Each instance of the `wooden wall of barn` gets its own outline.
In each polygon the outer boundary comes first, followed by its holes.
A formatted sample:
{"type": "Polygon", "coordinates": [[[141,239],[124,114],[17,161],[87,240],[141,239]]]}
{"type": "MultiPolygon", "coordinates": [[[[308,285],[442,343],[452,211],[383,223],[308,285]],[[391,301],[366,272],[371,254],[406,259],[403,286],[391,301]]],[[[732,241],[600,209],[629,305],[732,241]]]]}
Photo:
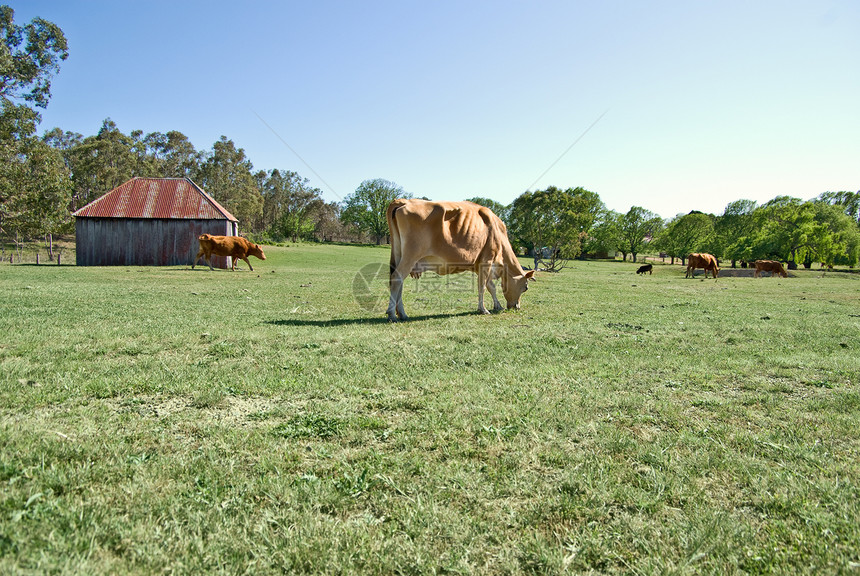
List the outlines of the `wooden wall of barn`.
{"type": "MultiPolygon", "coordinates": [[[[115,265],[156,266],[190,265],[199,250],[198,236],[204,233],[216,235],[237,235],[236,224],[228,220],[160,219],[94,218],[77,217],[76,222],[76,262],[78,266],[111,266],[115,265]]],[[[212,256],[212,267],[227,268],[231,265],[230,258],[212,256]]],[[[206,265],[201,259],[201,265],[206,265]]]]}

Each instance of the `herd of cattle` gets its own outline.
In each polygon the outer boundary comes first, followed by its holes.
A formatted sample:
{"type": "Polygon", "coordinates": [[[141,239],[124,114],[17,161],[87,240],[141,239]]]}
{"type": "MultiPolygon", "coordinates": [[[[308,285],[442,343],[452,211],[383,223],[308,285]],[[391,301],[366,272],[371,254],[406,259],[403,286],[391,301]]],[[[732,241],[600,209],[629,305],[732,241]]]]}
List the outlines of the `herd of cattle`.
{"type": "MultiPolygon", "coordinates": [[[[484,292],[488,291],[492,298],[494,312],[503,309],[496,295],[495,279],[500,279],[507,308],[520,309],[520,297],[534,279],[535,270],[524,270],[508,240],[506,225],[490,209],[470,202],[436,202],[412,199],[398,199],[390,203],[387,210],[387,219],[391,236],[388,319],[392,322],[407,320],[402,297],[403,283],[407,275],[417,279],[427,270],[443,275],[471,271],[478,275],[478,313],[490,314],[484,303],[484,292]]],[[[238,259],[243,259],[253,272],[248,256],[252,255],[262,260],[266,258],[261,247],[241,237],[204,234],[199,237],[200,248],[191,269],[204,257],[212,270],[211,255],[232,257],[232,271],[238,259]]],[[[688,256],[685,278],[693,276],[696,269],[704,269],[706,279],[710,272],[715,280],[719,273],[718,260],[709,253],[693,253],[688,256]]],[[[762,270],[786,278],[787,274],[780,261],[756,260],[754,277],[760,277],[762,270]]],[[[637,274],[653,273],[653,265],[647,264],[637,269],[637,274]]]]}

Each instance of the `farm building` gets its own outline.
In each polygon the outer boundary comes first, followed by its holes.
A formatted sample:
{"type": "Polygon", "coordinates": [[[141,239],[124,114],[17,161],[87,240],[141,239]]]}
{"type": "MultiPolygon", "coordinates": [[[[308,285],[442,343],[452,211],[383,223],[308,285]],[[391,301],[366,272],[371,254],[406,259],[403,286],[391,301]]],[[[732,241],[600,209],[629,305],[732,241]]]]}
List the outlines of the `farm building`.
{"type": "MultiPolygon", "coordinates": [[[[236,218],[189,178],[147,178],[135,177],[75,212],[76,224],[76,262],[78,266],[139,265],[176,265],[191,264],[198,251],[198,236],[204,233],[216,235],[238,235],[238,223],[236,218]]],[[[222,268],[231,267],[230,258],[212,256],[212,265],[222,268]]]]}

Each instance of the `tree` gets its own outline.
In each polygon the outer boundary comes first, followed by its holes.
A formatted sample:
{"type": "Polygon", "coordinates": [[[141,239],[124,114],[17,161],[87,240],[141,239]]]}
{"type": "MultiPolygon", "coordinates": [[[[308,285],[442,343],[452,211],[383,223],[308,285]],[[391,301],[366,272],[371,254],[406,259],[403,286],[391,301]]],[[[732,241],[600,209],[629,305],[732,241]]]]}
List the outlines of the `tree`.
{"type": "Polygon", "coordinates": [[[584,242],[584,251],[591,256],[600,257],[607,257],[611,252],[613,256],[620,242],[620,222],[623,214],[610,210],[603,210],[597,217],[591,230],[584,242]]]}
{"type": "Polygon", "coordinates": [[[513,202],[509,215],[512,236],[532,253],[536,267],[542,263],[545,269],[551,271],[561,270],[568,259],[576,258],[582,252],[582,243],[604,206],[597,195],[582,188],[569,188],[564,190],[551,186],[544,190],[524,193],[513,202]]]}
{"type": "Polygon", "coordinates": [[[197,179],[204,189],[226,208],[241,222],[252,230],[257,231],[256,226],[259,222],[264,200],[259,191],[252,173],[253,166],[245,154],[244,150],[236,147],[233,141],[222,135],[207,155],[200,168],[197,179]]]}
{"type": "Polygon", "coordinates": [[[340,219],[341,207],[339,203],[335,202],[323,203],[316,211],[314,217],[314,232],[318,240],[325,242],[332,241],[337,238],[345,236],[345,229],[340,219]]]}
{"type": "MultiPolygon", "coordinates": [[[[2,155],[9,159],[0,165],[0,232],[32,238],[37,236],[70,231],[71,216],[68,207],[71,197],[71,182],[61,154],[40,140],[33,138],[26,138],[11,144],[19,153],[2,155]]],[[[4,150],[11,145],[6,143],[0,145],[4,150]]]]}
{"type": "Polygon", "coordinates": [[[276,238],[290,237],[294,243],[300,239],[311,239],[315,229],[314,214],[324,206],[320,190],[311,187],[308,180],[293,172],[274,169],[268,175],[264,172],[255,176],[260,183],[263,201],[262,215],[265,226],[260,226],[261,230],[268,230],[271,235],[276,238]]]}
{"type": "Polygon", "coordinates": [[[71,173],[71,151],[83,142],[83,137],[81,134],[68,131],[64,132],[59,128],[55,128],[43,134],[42,141],[61,153],[66,167],[71,173]]]}
{"type": "Polygon", "coordinates": [[[474,197],[465,200],[486,207],[493,211],[503,222],[508,223],[510,208],[493,199],[481,197],[474,197]]]}
{"type": "Polygon", "coordinates": [[[669,223],[658,239],[656,245],[670,256],[673,264],[676,257],[680,258],[683,264],[688,254],[703,251],[713,235],[714,225],[711,217],[703,213],[694,211],[688,214],[678,216],[669,223]]]}
{"type": "Polygon", "coordinates": [[[765,223],[763,234],[764,238],[760,238],[759,244],[762,248],[766,246],[769,252],[767,256],[776,256],[781,259],[788,261],[790,269],[796,267],[799,251],[807,245],[815,231],[815,216],[812,203],[803,202],[799,199],[785,196],[778,196],[764,205],[761,214],[765,223]]]}
{"type": "Polygon", "coordinates": [[[854,192],[842,191],[840,192],[827,192],[823,193],[819,196],[819,200],[827,203],[841,206],[847,215],[851,217],[858,226],[860,226],[860,191],[854,192]]]}
{"type": "Polygon", "coordinates": [[[732,268],[736,266],[737,260],[748,260],[746,248],[749,247],[748,237],[754,234],[757,230],[756,223],[757,219],[754,214],[756,207],[756,202],[751,200],[738,200],[727,204],[723,214],[717,218],[714,224],[715,248],[715,254],[730,259],[732,268]]]}
{"type": "Polygon", "coordinates": [[[632,256],[633,263],[637,262],[637,255],[646,243],[662,229],[662,219],[654,213],[634,205],[627,213],[621,216],[619,224],[619,240],[617,248],[622,253],[624,261],[629,252],[632,256]]]}
{"type": "Polygon", "coordinates": [[[2,107],[0,114],[0,140],[6,141],[33,135],[41,117],[32,107],[46,108],[50,99],[51,78],[59,71],[59,64],[69,56],[67,42],[61,28],[50,22],[37,17],[24,27],[14,24],[14,10],[8,6],[0,6],[0,35],[3,40],[0,44],[0,100],[2,107]]]}
{"type": "Polygon", "coordinates": [[[69,199],[70,185],[67,168],[60,153],[34,136],[41,115],[34,108],[46,108],[50,99],[51,77],[59,71],[59,62],[66,59],[68,55],[66,39],[59,27],[38,17],[24,27],[14,24],[14,10],[6,5],[0,7],[0,141],[0,232],[30,236],[58,231],[66,227],[70,219],[66,210],[69,199]]]}
{"type": "Polygon", "coordinates": [[[133,139],[121,132],[112,120],[109,118],[104,120],[101,128],[96,136],[89,136],[69,150],[68,154],[74,188],[72,204],[72,210],[76,210],[130,179],[134,176],[137,160],[132,150],[133,139]]]}
{"type": "Polygon", "coordinates": [[[353,194],[348,195],[344,202],[344,207],[341,214],[341,220],[347,225],[352,226],[363,234],[368,234],[374,238],[377,244],[381,244],[383,239],[390,234],[388,226],[386,213],[388,206],[394,199],[412,197],[398,185],[383,179],[375,179],[362,182],[353,194]]]}
{"type": "Polygon", "coordinates": [[[860,232],[852,216],[845,212],[842,205],[818,201],[812,203],[815,225],[803,252],[803,263],[806,268],[810,268],[814,262],[820,262],[827,265],[840,264],[856,265],[858,258],[858,245],[860,245],[860,232]]]}

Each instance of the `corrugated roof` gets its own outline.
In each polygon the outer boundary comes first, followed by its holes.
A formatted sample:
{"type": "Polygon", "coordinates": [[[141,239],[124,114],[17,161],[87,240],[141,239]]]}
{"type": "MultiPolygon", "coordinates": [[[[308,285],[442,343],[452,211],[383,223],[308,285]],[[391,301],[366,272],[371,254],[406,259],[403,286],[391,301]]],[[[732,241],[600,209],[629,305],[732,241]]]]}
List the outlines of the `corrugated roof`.
{"type": "Polygon", "coordinates": [[[75,212],[74,217],[111,218],[193,219],[223,219],[238,222],[234,216],[191,180],[186,178],[151,178],[135,177],[75,212]]]}

